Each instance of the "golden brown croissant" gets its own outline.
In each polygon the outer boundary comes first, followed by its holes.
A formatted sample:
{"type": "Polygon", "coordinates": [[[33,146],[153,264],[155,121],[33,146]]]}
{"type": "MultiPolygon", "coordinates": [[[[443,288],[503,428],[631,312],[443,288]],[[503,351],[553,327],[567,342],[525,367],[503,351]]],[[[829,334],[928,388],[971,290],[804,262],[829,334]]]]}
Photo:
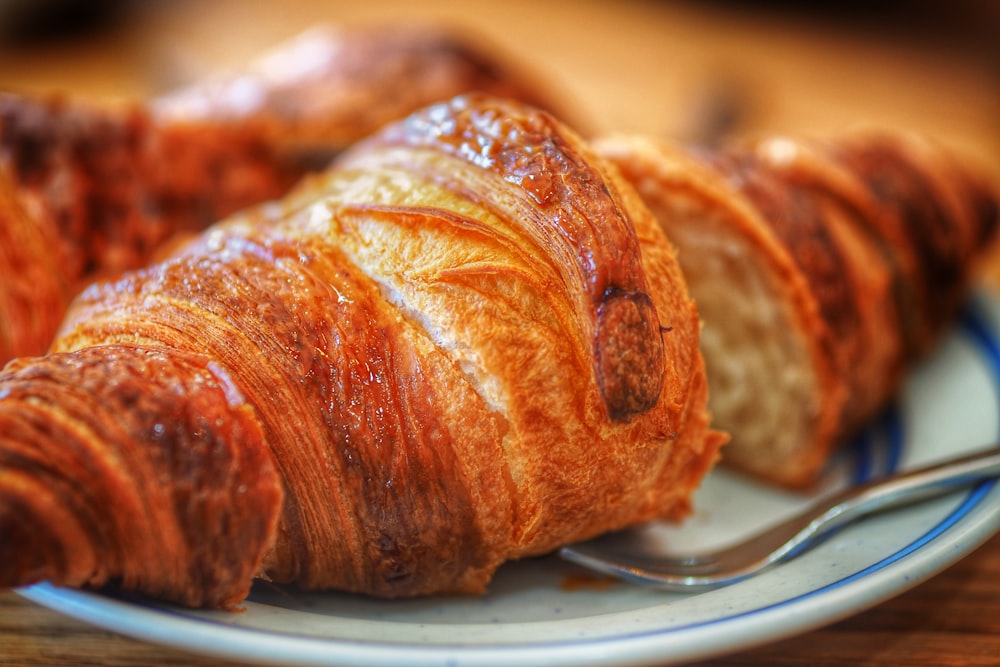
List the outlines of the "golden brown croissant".
{"type": "Polygon", "coordinates": [[[685,515],[691,493],[713,462],[723,437],[708,428],[706,381],[698,344],[699,319],[667,239],[633,190],[572,132],[543,111],[487,97],[463,96],[416,114],[350,151],[327,173],[312,177],[280,203],[267,204],[215,226],[162,263],[89,288],[79,297],[49,356],[14,361],[0,376],[0,583],[9,587],[44,579],[73,587],[121,580],[122,586],[191,605],[233,605],[246,594],[253,574],[311,589],[333,588],[390,597],[481,590],[504,560],[544,553],[563,543],[657,517],[685,515]]]}
{"type": "Polygon", "coordinates": [[[977,260],[991,244],[997,228],[997,199],[982,177],[946,150],[920,138],[896,133],[864,131],[823,143],[777,137],[709,151],[692,151],[634,136],[609,136],[596,142],[597,151],[617,164],[640,193],[679,250],[679,259],[704,321],[702,340],[716,425],[732,434],[724,459],[771,480],[794,486],[814,482],[834,447],[884,407],[915,360],[924,356],[952,323],[964,299],[977,260]]]}
{"type": "Polygon", "coordinates": [[[28,99],[10,94],[0,96],[0,309],[0,363],[17,356],[45,352],[70,298],[89,282],[147,264],[160,247],[177,233],[198,230],[247,205],[281,196],[304,172],[327,164],[334,154],[388,122],[423,106],[474,89],[542,104],[541,96],[498,56],[473,48],[445,30],[414,26],[345,30],[317,29],[283,44],[240,72],[203,82],[151,102],[124,109],[102,109],[75,99],[28,99]]]}

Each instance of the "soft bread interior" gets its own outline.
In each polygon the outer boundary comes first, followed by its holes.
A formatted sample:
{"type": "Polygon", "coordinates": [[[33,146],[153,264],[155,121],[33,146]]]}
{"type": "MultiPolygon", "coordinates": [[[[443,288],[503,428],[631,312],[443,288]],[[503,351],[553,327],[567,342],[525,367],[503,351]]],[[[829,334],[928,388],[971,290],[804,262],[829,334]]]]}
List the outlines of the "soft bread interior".
{"type": "Polygon", "coordinates": [[[737,435],[724,452],[725,461],[769,476],[787,467],[789,462],[804,456],[803,443],[810,442],[822,409],[817,375],[813,362],[813,346],[804,329],[795,302],[786,298],[784,280],[778,267],[760,256],[760,247],[741,234],[735,234],[725,211],[715,211],[683,196],[670,201],[661,201],[654,212],[679,250],[679,259],[703,320],[701,343],[710,389],[710,407],[718,427],[737,435]]]}

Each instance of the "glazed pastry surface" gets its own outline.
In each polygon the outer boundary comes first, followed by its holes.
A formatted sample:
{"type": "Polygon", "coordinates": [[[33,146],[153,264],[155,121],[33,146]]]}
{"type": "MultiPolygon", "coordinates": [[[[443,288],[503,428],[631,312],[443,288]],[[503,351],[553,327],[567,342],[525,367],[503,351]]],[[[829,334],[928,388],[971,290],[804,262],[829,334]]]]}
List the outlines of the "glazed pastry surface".
{"type": "Polygon", "coordinates": [[[57,514],[62,532],[26,554],[20,543],[3,543],[21,554],[2,579],[9,586],[45,577],[70,586],[120,580],[131,589],[194,605],[232,605],[246,592],[250,570],[271,580],[312,589],[338,589],[387,597],[482,592],[502,561],[548,552],[561,544],[658,517],[680,518],[690,511],[690,496],[715,459],[723,437],[708,427],[706,378],[698,346],[699,319],[668,240],[633,190],[576,135],[549,114],[514,102],[472,94],[427,108],[347,152],[330,171],[308,178],[282,201],[260,206],[212,227],[161,263],[88,288],[75,303],[49,356],[17,361],[0,378],[0,429],[5,479],[35,479],[35,460],[56,480],[71,478],[84,461],[96,468],[85,489],[66,482],[38,505],[20,485],[0,485],[0,512],[16,534],[25,507],[40,523],[57,514]],[[129,504],[129,517],[105,516],[87,501],[114,499],[122,486],[141,499],[145,489],[181,490],[169,516],[179,529],[159,535],[158,549],[184,557],[184,539],[217,524],[228,526],[245,558],[227,569],[209,594],[203,569],[192,563],[185,579],[143,570],[139,561],[104,559],[102,549],[116,549],[113,525],[149,519],[129,504]],[[102,469],[137,452],[161,452],[150,461],[116,468],[127,479],[101,478],[102,469]],[[48,430],[25,426],[36,405],[46,405],[48,430]],[[125,402],[136,402],[127,430],[112,423],[125,402]],[[203,387],[209,409],[185,400],[191,385],[203,387]],[[207,499],[215,516],[193,508],[188,498],[207,499]],[[206,462],[223,470],[216,476],[201,475],[206,462]],[[205,415],[187,429],[181,415],[205,415]],[[54,445],[72,438],[72,449],[54,445]]]}

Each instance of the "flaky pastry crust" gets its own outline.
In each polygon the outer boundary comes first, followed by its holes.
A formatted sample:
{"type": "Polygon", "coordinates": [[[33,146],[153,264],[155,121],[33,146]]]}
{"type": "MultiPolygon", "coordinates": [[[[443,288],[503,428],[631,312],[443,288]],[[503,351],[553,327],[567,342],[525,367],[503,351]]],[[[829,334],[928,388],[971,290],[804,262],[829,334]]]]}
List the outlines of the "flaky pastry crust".
{"type": "MultiPolygon", "coordinates": [[[[699,320],[668,240],[630,186],[564,125],[541,110],[497,98],[469,94],[431,107],[389,128],[344,155],[330,171],[310,178],[284,199],[221,222],[159,264],[89,288],[77,300],[49,357],[18,362],[0,380],[0,395],[14,385],[25,389],[0,400],[0,433],[21,433],[29,402],[48,405],[53,431],[0,440],[0,451],[55,451],[52,467],[69,476],[80,463],[62,460],[53,442],[74,433],[80,455],[100,463],[144,448],[141,437],[151,438],[188,463],[180,469],[155,462],[128,470],[130,488],[161,486],[231,496],[212,505],[246,556],[237,569],[303,588],[345,590],[387,597],[482,592],[499,564],[656,517],[681,517],[689,511],[690,496],[715,459],[723,437],[708,427],[707,388],[698,342],[699,320]],[[157,428],[180,413],[202,414],[203,406],[187,406],[183,386],[205,384],[217,411],[226,402],[259,433],[268,459],[227,467],[229,478],[200,480],[201,456],[226,466],[235,416],[208,411],[193,431],[157,428]],[[283,494],[273,533],[242,532],[246,499],[269,504],[274,470],[283,494]],[[137,426],[110,439],[109,409],[85,409],[109,399],[143,401],[147,391],[163,398],[130,413],[137,426]],[[164,370],[138,373],[151,386],[122,392],[118,374],[154,357],[164,370]],[[62,368],[85,361],[100,382],[61,387],[62,368]],[[30,383],[38,368],[58,378],[43,385],[30,383]],[[221,448],[188,445],[192,438],[221,448]]],[[[126,574],[142,564],[100,558],[107,518],[80,501],[63,505],[56,490],[42,508],[32,506],[31,495],[0,484],[0,510],[9,524],[11,508],[33,507],[38,522],[55,510],[72,539],[55,536],[4,574],[6,584],[27,583],[40,573],[71,586],[121,578],[130,588],[191,604],[231,604],[249,584],[235,576],[200,599],[204,576],[192,565],[189,579],[126,574]],[[44,564],[72,559],[67,547],[89,539],[92,559],[74,565],[72,578],[44,564]]],[[[207,528],[193,519],[181,502],[171,518],[184,536],[207,528]]],[[[182,557],[170,532],[158,536],[157,549],[182,557]]],[[[146,520],[129,500],[121,500],[129,520],[146,520]]],[[[94,477],[95,497],[116,497],[94,477]]],[[[257,510],[251,524],[266,525],[269,513],[257,510]]]]}

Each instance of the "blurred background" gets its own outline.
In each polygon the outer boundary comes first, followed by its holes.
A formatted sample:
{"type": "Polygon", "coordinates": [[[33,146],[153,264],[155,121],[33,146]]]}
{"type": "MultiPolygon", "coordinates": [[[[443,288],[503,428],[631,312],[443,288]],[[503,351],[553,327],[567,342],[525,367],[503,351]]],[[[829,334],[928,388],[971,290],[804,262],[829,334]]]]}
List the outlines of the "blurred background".
{"type": "Polygon", "coordinates": [[[139,101],[223,68],[232,67],[317,23],[367,24],[417,20],[442,22],[489,42],[555,89],[590,132],[609,129],[651,133],[683,140],[709,141],[725,135],[770,132],[823,134],[856,124],[887,124],[925,132],[972,155],[1000,174],[1000,3],[987,0],[804,3],[791,0],[631,1],[568,0],[487,2],[471,0],[328,2],[321,0],[0,0],[0,89],[31,93],[56,91],[109,103],[139,101]]]}

